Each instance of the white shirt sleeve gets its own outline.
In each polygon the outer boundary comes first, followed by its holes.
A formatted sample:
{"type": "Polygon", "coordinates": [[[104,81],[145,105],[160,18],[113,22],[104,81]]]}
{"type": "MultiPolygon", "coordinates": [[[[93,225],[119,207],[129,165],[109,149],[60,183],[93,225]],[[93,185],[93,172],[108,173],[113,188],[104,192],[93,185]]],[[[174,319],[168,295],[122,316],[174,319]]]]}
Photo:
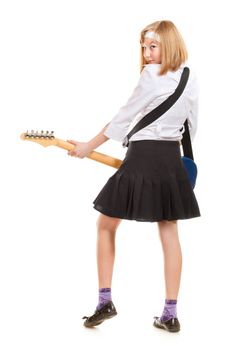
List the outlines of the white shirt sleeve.
{"type": "Polygon", "coordinates": [[[124,106],[120,108],[119,112],[112,119],[105,130],[104,135],[108,137],[117,141],[122,141],[126,135],[128,131],[129,126],[136,116],[141,110],[147,106],[154,97],[154,82],[157,72],[156,68],[152,73],[152,67],[149,71],[147,64],[142,71],[137,85],[134,90],[132,94],[129,98],[124,106]]]}

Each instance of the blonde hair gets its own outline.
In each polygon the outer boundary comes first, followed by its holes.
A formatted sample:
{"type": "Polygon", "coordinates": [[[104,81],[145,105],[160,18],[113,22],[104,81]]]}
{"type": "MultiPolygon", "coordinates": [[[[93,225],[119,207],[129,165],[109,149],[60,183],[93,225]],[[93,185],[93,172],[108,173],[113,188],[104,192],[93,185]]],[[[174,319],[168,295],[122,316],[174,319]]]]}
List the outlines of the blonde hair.
{"type": "Polygon", "coordinates": [[[148,25],[141,31],[140,38],[141,49],[140,66],[140,73],[144,67],[146,63],[145,59],[143,55],[143,49],[142,45],[144,42],[144,36],[147,31],[152,31],[159,35],[160,39],[161,57],[161,67],[159,75],[165,75],[169,70],[176,71],[180,66],[180,65],[186,61],[188,57],[188,53],[183,39],[176,27],[171,21],[164,20],[162,21],[157,21],[153,23],[148,25]]]}

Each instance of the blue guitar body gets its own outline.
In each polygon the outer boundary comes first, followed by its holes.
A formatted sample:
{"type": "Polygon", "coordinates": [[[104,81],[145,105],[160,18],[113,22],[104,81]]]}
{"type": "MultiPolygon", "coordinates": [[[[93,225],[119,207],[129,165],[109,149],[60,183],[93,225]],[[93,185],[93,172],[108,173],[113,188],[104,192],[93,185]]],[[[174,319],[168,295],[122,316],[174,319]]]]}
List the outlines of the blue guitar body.
{"type": "Polygon", "coordinates": [[[196,181],[197,175],[197,167],[195,163],[192,159],[191,159],[187,157],[183,156],[181,157],[184,165],[188,173],[189,178],[192,188],[194,189],[196,181]]]}

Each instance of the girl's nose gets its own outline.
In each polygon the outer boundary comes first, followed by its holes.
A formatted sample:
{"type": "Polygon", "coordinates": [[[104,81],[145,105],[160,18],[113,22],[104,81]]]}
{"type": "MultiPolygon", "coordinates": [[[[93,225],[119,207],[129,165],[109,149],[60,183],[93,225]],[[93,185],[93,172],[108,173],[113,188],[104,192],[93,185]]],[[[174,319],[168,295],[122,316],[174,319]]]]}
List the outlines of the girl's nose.
{"type": "Polygon", "coordinates": [[[147,47],[145,50],[145,57],[148,58],[150,57],[150,51],[147,47]]]}

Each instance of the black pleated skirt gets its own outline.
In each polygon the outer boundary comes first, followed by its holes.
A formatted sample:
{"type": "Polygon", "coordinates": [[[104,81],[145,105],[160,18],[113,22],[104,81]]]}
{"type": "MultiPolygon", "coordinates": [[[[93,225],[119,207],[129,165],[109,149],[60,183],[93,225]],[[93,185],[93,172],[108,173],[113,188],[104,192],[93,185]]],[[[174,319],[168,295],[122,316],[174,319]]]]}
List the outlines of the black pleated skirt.
{"type": "Polygon", "coordinates": [[[148,140],[139,140],[130,142],[123,162],[119,169],[109,179],[93,202],[95,209],[108,216],[125,219],[147,222],[156,222],[164,220],[172,220],[187,219],[201,216],[197,201],[189,180],[188,175],[181,158],[180,141],[148,140]]]}

